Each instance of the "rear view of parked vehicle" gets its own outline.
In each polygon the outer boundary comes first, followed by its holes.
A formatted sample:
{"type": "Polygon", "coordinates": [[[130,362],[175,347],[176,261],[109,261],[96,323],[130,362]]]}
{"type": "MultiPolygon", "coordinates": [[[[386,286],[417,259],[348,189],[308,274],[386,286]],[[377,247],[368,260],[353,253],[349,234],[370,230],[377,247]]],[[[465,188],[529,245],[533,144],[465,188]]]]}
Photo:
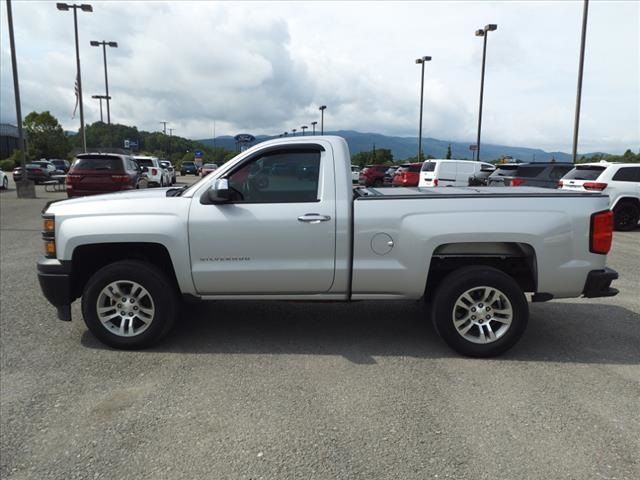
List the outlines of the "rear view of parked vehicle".
{"type": "Polygon", "coordinates": [[[0,170],[0,186],[3,190],[7,190],[8,188],[8,175],[4,172],[0,170]]]}
{"type": "Polygon", "coordinates": [[[358,183],[359,179],[360,172],[361,170],[359,166],[355,165],[351,165],[351,171],[352,179],[352,183],[358,183]]]}
{"type": "Polygon", "coordinates": [[[632,163],[614,163],[603,161],[598,163],[589,163],[577,165],[560,181],[562,189],[574,191],[600,192],[609,195],[610,207],[614,214],[614,223],[615,229],[623,231],[636,229],[640,220],[640,165],[632,163]]]}
{"type": "Polygon", "coordinates": [[[68,197],[74,197],[108,193],[139,188],[142,174],[141,168],[129,156],[114,154],[79,154],[73,163],[66,178],[66,189],[68,197]]]}
{"type": "Polygon", "coordinates": [[[481,166],[480,171],[469,177],[468,184],[470,186],[488,186],[488,177],[496,171],[496,167],[494,166],[489,167],[485,164],[481,166]]]}
{"type": "Polygon", "coordinates": [[[204,164],[200,171],[201,177],[204,177],[209,174],[216,170],[218,168],[217,164],[213,163],[208,163],[204,164]]]}
{"type": "Polygon", "coordinates": [[[546,188],[558,188],[560,179],[565,175],[573,168],[573,164],[569,163],[547,162],[536,162],[527,164],[519,164],[514,168],[495,176],[493,174],[489,177],[488,182],[489,186],[528,186],[546,188]]]}
{"type": "Polygon", "coordinates": [[[138,165],[147,169],[145,172],[148,178],[149,186],[158,186],[163,187],[169,185],[168,173],[161,166],[157,157],[143,156],[134,156],[133,159],[138,165]]]}
{"type": "Polygon", "coordinates": [[[495,169],[493,165],[488,163],[464,160],[450,160],[436,159],[434,160],[428,160],[423,163],[419,180],[419,187],[464,186],[468,186],[469,182],[469,178],[479,173],[484,169],[495,169]]]}
{"type": "Polygon", "coordinates": [[[166,170],[169,180],[169,184],[172,185],[176,183],[176,173],[175,169],[171,163],[169,161],[165,160],[160,160],[160,164],[162,168],[166,170]]]}
{"type": "MultiPolygon", "coordinates": [[[[35,161],[30,163],[25,166],[27,179],[31,180],[37,184],[52,180],[50,178],[58,172],[58,171],[54,164],[46,160],[41,160],[39,161],[35,161]]],[[[23,178],[23,167],[19,166],[13,169],[13,178],[16,183],[23,178]]]]}
{"type": "Polygon", "coordinates": [[[199,170],[195,162],[189,161],[187,161],[182,163],[180,172],[181,176],[184,176],[189,174],[198,175],[199,171],[199,170]]]}
{"type": "Polygon", "coordinates": [[[361,170],[359,176],[359,184],[365,186],[369,186],[380,187],[384,185],[384,179],[385,173],[388,167],[383,165],[368,165],[361,170]]]}
{"type": "Polygon", "coordinates": [[[422,162],[417,163],[402,164],[396,171],[391,184],[395,187],[413,187],[418,186],[420,173],[422,165],[422,162]]]}
{"type": "Polygon", "coordinates": [[[69,171],[70,167],[70,163],[68,160],[62,159],[50,159],[49,161],[55,166],[57,170],[65,174],[69,171]]]}

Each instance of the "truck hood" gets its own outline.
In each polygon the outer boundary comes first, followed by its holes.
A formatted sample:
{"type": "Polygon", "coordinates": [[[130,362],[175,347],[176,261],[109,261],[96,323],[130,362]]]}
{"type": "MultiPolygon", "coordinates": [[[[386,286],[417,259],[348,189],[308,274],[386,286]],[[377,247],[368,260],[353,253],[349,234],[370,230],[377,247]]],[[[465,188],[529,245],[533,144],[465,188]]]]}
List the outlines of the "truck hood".
{"type": "Polygon", "coordinates": [[[172,188],[148,188],[150,189],[131,190],[127,191],[81,197],[50,202],[42,212],[57,214],[73,213],[84,214],[88,213],[97,214],[103,213],[118,214],[145,213],[153,211],[160,212],[164,211],[163,202],[173,202],[180,197],[168,197],[166,192],[172,188]]]}

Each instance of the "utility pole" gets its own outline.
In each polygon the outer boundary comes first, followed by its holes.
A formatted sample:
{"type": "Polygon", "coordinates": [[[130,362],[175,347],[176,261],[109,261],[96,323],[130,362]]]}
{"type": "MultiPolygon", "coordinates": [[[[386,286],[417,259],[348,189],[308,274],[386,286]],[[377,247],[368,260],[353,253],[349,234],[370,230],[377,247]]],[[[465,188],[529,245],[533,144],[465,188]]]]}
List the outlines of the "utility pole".
{"type": "Polygon", "coordinates": [[[577,151],[578,135],[580,115],[582,85],[586,35],[588,11],[588,4],[589,0],[584,0],[581,39],[578,80],[577,87],[576,102],[574,128],[572,156],[572,162],[575,164],[577,160],[577,151]]]}
{"type": "Polygon", "coordinates": [[[323,105],[319,107],[319,109],[321,112],[321,135],[323,135],[324,125],[324,110],[328,107],[325,105],[323,105]]]}
{"type": "Polygon", "coordinates": [[[160,121],[159,123],[163,124],[163,132],[165,136],[166,134],[166,127],[169,122],[165,121],[160,121]]]}

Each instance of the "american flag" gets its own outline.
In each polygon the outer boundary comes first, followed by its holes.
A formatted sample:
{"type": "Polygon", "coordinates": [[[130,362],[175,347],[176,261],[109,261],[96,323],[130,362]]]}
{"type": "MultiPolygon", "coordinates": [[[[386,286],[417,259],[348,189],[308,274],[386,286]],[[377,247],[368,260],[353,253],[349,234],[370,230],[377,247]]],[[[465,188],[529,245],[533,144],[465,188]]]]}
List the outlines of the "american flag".
{"type": "Polygon", "coordinates": [[[75,118],[76,111],[79,103],[79,91],[78,78],[78,74],[76,77],[74,89],[75,91],[75,95],[76,101],[72,116],[72,118],[75,118]]]}

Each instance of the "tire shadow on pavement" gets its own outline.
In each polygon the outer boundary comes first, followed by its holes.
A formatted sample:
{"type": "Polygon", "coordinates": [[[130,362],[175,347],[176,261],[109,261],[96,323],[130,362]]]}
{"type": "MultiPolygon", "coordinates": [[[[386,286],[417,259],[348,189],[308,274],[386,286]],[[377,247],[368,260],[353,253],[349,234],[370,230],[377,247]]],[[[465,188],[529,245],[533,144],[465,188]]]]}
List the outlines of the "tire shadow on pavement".
{"type": "MultiPolygon", "coordinates": [[[[219,301],[187,305],[173,330],[161,344],[145,351],[150,353],[167,352],[190,354],[262,354],[339,355],[356,364],[376,364],[375,357],[449,358],[459,356],[440,339],[429,321],[427,309],[421,302],[359,302],[350,304],[247,301],[243,302],[219,301]]],[[[527,330],[518,344],[500,358],[504,360],[608,364],[640,364],[640,315],[624,308],[607,304],[550,302],[530,305],[531,316],[527,330]]],[[[87,331],[82,335],[82,344],[88,348],[107,349],[87,331]]]]}

